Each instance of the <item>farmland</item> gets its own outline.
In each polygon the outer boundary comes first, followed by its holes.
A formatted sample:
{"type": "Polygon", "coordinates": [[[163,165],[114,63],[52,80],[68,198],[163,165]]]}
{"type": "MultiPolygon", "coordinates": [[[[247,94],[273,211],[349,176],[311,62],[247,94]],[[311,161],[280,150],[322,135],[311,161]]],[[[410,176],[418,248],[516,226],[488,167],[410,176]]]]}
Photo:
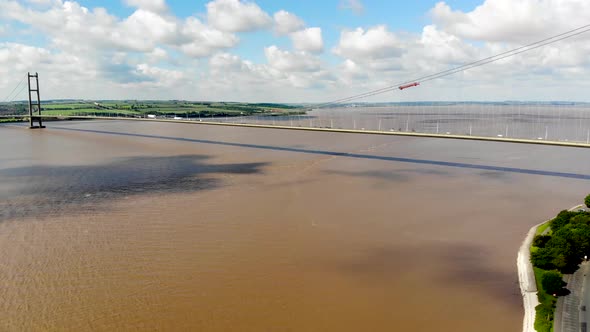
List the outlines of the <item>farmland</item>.
{"type": "MultiPolygon", "coordinates": [[[[48,101],[42,103],[42,111],[44,115],[67,116],[83,115],[116,116],[143,116],[150,114],[161,116],[204,117],[225,117],[259,115],[284,115],[305,114],[304,110],[298,106],[282,104],[260,103],[203,102],[175,101],[48,101]]],[[[28,112],[28,105],[25,101],[7,104],[0,104],[0,115],[17,114],[24,114],[28,112]]]]}

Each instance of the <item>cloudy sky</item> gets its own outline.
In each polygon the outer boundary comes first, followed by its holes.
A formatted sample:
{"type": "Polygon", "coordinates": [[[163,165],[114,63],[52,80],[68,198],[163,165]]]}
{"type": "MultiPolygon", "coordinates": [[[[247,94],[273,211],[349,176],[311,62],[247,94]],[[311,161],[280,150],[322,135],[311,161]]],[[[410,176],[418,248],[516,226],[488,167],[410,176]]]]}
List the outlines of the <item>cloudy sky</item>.
{"type": "MultiPolygon", "coordinates": [[[[291,102],[324,102],[380,88],[429,74],[495,54],[590,23],[590,0],[463,0],[455,1],[309,0],[287,1],[265,0],[84,0],[74,1],[52,0],[0,0],[0,102],[5,98],[28,71],[40,73],[42,99],[69,98],[104,99],[168,99],[291,102]]],[[[590,101],[590,33],[582,36],[486,66],[425,84],[419,87],[372,97],[369,101],[457,100],[567,100],[590,101]]]]}

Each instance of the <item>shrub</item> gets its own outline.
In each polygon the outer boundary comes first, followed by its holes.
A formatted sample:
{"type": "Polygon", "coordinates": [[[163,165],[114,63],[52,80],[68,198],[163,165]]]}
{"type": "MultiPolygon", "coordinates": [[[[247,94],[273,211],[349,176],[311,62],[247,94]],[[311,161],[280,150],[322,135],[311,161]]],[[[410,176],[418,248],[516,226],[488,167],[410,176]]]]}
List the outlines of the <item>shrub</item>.
{"type": "Polygon", "coordinates": [[[535,330],[539,332],[549,332],[552,330],[554,315],[554,309],[551,301],[550,303],[542,303],[535,307],[536,313],[535,321],[534,326],[535,330]]]}
{"type": "Polygon", "coordinates": [[[570,223],[575,226],[578,227],[586,225],[590,225],[590,215],[585,213],[582,213],[575,216],[570,219],[570,223]]]}
{"type": "Polygon", "coordinates": [[[558,231],[558,230],[569,223],[570,219],[576,213],[565,210],[564,210],[560,212],[559,213],[550,223],[551,230],[554,232],[558,231]]]}
{"type": "Polygon", "coordinates": [[[547,248],[541,248],[536,251],[531,253],[531,257],[530,259],[533,266],[543,269],[549,270],[554,269],[553,261],[554,257],[552,251],[547,248]]]}
{"type": "Polygon", "coordinates": [[[534,237],[533,242],[533,246],[541,248],[544,248],[546,244],[551,238],[551,236],[547,235],[538,235],[534,237]]]}
{"type": "Polygon", "coordinates": [[[556,271],[547,271],[542,274],[541,279],[541,284],[545,292],[549,294],[558,294],[562,293],[562,289],[566,284],[563,280],[563,276],[560,272],[556,271]]]}

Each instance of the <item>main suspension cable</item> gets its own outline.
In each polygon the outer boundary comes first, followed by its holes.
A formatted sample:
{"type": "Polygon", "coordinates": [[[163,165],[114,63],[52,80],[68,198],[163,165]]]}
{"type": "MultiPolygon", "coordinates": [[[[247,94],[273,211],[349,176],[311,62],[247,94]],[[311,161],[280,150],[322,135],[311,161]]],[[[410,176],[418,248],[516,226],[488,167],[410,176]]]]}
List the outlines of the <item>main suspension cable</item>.
{"type": "Polygon", "coordinates": [[[329,102],[316,105],[314,108],[320,108],[340,103],[343,103],[384,93],[398,89],[402,90],[410,87],[419,85],[421,83],[451,75],[491,63],[526,52],[579,35],[590,31],[590,24],[588,24],[550,37],[507,51],[443,71],[428,75],[412,80],[400,82],[400,83],[379,89],[348,97],[339,99],[329,102]]]}

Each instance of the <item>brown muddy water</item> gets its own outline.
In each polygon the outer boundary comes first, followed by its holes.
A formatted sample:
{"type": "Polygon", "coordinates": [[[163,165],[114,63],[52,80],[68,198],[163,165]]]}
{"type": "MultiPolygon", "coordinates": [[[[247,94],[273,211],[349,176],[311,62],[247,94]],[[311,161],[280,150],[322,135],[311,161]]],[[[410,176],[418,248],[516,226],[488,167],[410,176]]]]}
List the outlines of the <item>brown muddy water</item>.
{"type": "Polygon", "coordinates": [[[247,331],[520,331],[523,311],[516,275],[516,252],[529,227],[577,203],[590,191],[590,151],[582,149],[434,139],[288,131],[175,124],[94,121],[49,123],[47,130],[29,130],[19,125],[0,125],[0,331],[86,331],[140,330],[247,331]]]}

